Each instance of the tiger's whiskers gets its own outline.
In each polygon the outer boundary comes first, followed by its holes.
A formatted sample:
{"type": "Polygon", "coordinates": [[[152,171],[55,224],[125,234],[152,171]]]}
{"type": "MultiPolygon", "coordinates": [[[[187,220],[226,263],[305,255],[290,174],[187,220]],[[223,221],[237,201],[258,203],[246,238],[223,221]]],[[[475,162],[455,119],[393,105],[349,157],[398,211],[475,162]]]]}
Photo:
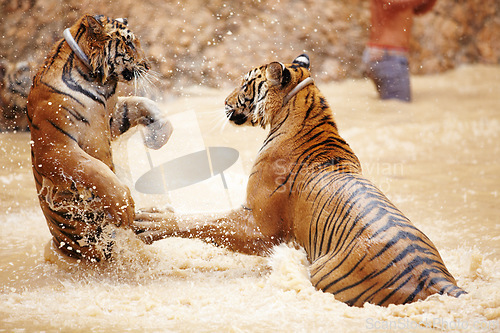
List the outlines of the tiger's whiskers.
{"type": "Polygon", "coordinates": [[[208,111],[204,111],[204,115],[205,114],[209,115],[211,124],[212,126],[210,127],[214,130],[218,130],[220,134],[221,133],[222,133],[224,129],[229,121],[229,120],[226,116],[224,110],[220,108],[218,108],[208,111]]]}
{"type": "Polygon", "coordinates": [[[134,84],[135,94],[138,95],[138,89],[140,88],[142,93],[147,96],[154,95],[157,89],[156,82],[160,81],[158,73],[153,71],[146,71],[141,69],[133,72],[135,77],[134,84]]]}
{"type": "Polygon", "coordinates": [[[225,128],[229,122],[229,117],[223,117],[222,120],[222,125],[220,131],[221,132],[223,132],[225,128]]]}

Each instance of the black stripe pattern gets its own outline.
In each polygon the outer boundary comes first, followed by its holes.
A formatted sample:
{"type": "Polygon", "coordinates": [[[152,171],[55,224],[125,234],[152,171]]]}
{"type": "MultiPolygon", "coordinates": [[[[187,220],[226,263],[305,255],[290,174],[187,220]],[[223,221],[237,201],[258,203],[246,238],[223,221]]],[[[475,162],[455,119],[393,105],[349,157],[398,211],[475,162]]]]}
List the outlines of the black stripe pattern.
{"type": "MultiPolygon", "coordinates": [[[[295,235],[305,249],[312,264],[310,270],[312,283],[318,288],[335,294],[336,298],[350,305],[361,306],[366,302],[382,305],[408,303],[435,293],[459,296],[465,292],[457,286],[455,280],[448,271],[433,243],[394,206],[377,187],[361,175],[360,162],[347,143],[340,137],[330,108],[324,97],[313,84],[305,87],[285,105],[279,109],[280,101],[271,100],[270,95],[271,84],[266,76],[270,74],[265,65],[252,70],[246,75],[240,88],[236,89],[226,100],[226,116],[237,125],[244,124],[270,126],[270,131],[260,150],[250,177],[258,184],[274,184],[267,200],[275,205],[283,204],[290,213],[281,217],[279,223],[291,225],[294,230],[306,230],[307,235],[295,235]],[[279,168],[288,171],[273,175],[268,163],[279,164],[279,168]]],[[[273,92],[273,96],[284,96],[297,84],[310,75],[308,68],[308,57],[300,56],[305,63],[292,63],[282,71],[281,85],[282,93],[273,92]]]]}
{"type": "MultiPolygon", "coordinates": [[[[84,16],[70,29],[76,42],[87,53],[91,69],[81,62],[64,39],[57,43],[34,79],[30,96],[33,100],[28,106],[28,120],[32,135],[32,150],[33,172],[41,206],[56,246],[63,252],[75,258],[96,261],[109,258],[112,238],[106,230],[107,225],[117,222],[105,214],[100,199],[95,196],[93,189],[87,189],[66,179],[52,183],[53,173],[66,173],[60,170],[54,170],[43,166],[48,159],[55,165],[63,164],[67,161],[53,161],[64,156],[64,148],[45,148],[53,143],[63,142],[76,143],[71,149],[82,148],[82,154],[87,154],[102,161],[113,170],[110,148],[111,134],[111,127],[119,127],[119,132],[123,133],[136,123],[136,119],[131,119],[126,105],[116,113],[115,105],[108,105],[110,98],[115,94],[118,81],[128,81],[148,70],[148,65],[144,60],[139,45],[131,31],[126,27],[126,20],[113,20],[103,16],[90,17],[84,16]],[[103,135],[103,146],[89,148],[89,136],[103,135]],[[96,128],[100,129],[98,133],[92,133],[96,128]],[[50,156],[51,150],[58,153],[50,156]],[[102,38],[94,38],[102,33],[102,38]],[[113,119],[119,123],[114,125],[113,119]],[[91,47],[86,44],[93,43],[91,47]],[[43,150],[39,155],[35,154],[43,150]]],[[[142,116],[134,112],[133,117],[142,116]]]]}

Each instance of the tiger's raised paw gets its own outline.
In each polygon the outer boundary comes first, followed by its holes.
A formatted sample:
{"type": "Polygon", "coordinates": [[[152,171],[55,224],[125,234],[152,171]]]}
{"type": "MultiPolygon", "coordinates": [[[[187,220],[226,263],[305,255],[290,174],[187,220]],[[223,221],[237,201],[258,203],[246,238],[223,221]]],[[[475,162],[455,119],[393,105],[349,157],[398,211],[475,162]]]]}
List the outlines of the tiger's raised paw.
{"type": "Polygon", "coordinates": [[[144,139],[144,143],[147,147],[151,149],[158,150],[166,144],[170,137],[173,131],[173,127],[170,121],[162,119],[164,120],[158,120],[150,124],[145,127],[144,139]]]}

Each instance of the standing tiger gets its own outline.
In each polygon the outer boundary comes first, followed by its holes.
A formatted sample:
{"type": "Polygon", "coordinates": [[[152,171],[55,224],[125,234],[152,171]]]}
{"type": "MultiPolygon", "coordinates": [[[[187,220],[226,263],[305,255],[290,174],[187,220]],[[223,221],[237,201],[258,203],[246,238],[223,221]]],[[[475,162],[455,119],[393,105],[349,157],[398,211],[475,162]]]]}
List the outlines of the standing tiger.
{"type": "Polygon", "coordinates": [[[109,258],[114,234],[113,227],[129,227],[135,216],[134,203],[129,190],[115,175],[111,151],[111,141],[132,127],[141,124],[146,126],[146,146],[156,149],[165,144],[171,134],[171,123],[161,117],[160,111],[154,102],[148,99],[134,96],[119,99],[115,94],[118,81],[127,82],[146,73],[149,69],[139,42],[128,28],[125,19],[110,19],[106,17],[85,15],[75,24],[64,32],[64,38],[57,43],[36,75],[28,99],[28,116],[31,133],[32,166],[40,204],[52,235],[55,247],[68,256],[93,262],[109,258]]]}
{"type": "Polygon", "coordinates": [[[244,78],[241,85],[228,96],[225,102],[225,112],[230,121],[238,125],[242,124],[269,126],[270,131],[259,152],[248,181],[246,202],[242,207],[218,216],[177,216],[170,213],[154,212],[138,214],[133,227],[146,243],[168,236],[192,237],[215,243],[235,251],[251,254],[265,254],[277,243],[293,241],[304,247],[311,263],[310,276],[313,285],[317,288],[334,294],[336,298],[350,305],[361,306],[366,302],[381,305],[409,303],[436,293],[458,296],[464,293],[447,270],[433,243],[420,231],[369,181],[361,175],[360,162],[347,143],[340,137],[329,105],[310,77],[308,56],[301,55],[288,65],[275,62],[251,70],[244,78]]]}

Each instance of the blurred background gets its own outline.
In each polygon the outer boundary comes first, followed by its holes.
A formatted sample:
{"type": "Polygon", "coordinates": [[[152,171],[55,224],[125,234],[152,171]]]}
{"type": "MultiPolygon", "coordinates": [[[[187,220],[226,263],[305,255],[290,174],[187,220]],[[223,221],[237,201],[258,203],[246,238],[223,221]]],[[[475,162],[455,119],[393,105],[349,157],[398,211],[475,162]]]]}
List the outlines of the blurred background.
{"type": "MultiPolygon", "coordinates": [[[[370,13],[368,0],[291,0],[249,1],[198,0],[176,1],[150,0],[93,1],[88,0],[0,0],[0,58],[10,62],[31,61],[39,65],[54,43],[62,37],[62,31],[73,24],[82,14],[102,14],[112,17],[127,17],[132,31],[138,36],[160,79],[158,85],[162,90],[177,91],[188,85],[199,84],[217,88],[222,87],[251,67],[273,60],[289,61],[304,51],[310,55],[316,79],[322,81],[339,80],[350,77],[362,77],[361,56],[369,34],[370,13]]],[[[500,64],[500,0],[438,0],[431,13],[415,19],[412,35],[410,66],[412,74],[438,73],[468,63],[500,64]]]]}

